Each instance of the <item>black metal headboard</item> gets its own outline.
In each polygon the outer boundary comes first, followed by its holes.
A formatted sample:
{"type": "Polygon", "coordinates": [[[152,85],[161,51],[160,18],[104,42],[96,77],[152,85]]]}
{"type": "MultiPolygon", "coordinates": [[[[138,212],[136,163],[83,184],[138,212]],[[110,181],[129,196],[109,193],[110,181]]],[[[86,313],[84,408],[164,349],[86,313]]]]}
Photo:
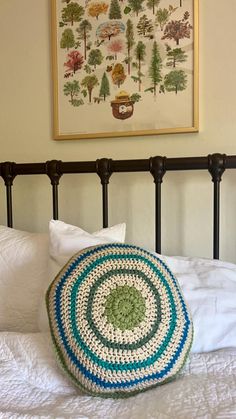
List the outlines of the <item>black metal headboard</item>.
{"type": "Polygon", "coordinates": [[[132,160],[114,160],[106,158],[99,159],[95,161],[79,162],[63,162],[59,160],[53,160],[42,163],[22,163],[6,162],[0,163],[0,174],[4,181],[6,188],[7,212],[7,225],[13,228],[12,192],[12,188],[15,177],[19,175],[29,175],[46,174],[50,179],[52,187],[53,218],[58,220],[58,188],[61,176],[65,174],[86,173],[96,173],[100,178],[102,187],[103,227],[108,227],[108,186],[111,175],[116,172],[150,172],[153,177],[155,184],[155,235],[156,251],[161,254],[161,184],[166,171],[206,170],[210,173],[214,185],[213,196],[214,203],[213,222],[213,258],[219,259],[219,237],[220,215],[220,183],[222,179],[222,175],[226,169],[232,169],[236,168],[236,155],[228,156],[224,154],[217,153],[204,157],[196,157],[168,158],[160,156],[152,157],[148,159],[132,160]]]}

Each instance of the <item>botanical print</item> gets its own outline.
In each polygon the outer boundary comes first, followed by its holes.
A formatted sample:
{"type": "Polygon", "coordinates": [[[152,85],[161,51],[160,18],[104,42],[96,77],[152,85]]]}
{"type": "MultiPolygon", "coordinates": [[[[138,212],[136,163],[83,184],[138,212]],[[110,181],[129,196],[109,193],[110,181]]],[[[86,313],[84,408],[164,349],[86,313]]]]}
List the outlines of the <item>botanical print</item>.
{"type": "Polygon", "coordinates": [[[194,110],[194,29],[194,0],[52,0],[54,5],[56,40],[56,64],[57,98],[58,136],[63,138],[132,135],[166,132],[171,132],[193,128],[194,110]]]}

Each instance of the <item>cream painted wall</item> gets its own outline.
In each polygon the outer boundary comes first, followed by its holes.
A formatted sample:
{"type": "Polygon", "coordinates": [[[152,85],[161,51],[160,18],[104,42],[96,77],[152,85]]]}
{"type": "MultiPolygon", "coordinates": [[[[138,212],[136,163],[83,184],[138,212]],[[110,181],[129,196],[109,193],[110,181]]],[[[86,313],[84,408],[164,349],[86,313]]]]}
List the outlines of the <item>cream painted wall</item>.
{"type": "MultiPolygon", "coordinates": [[[[236,154],[236,81],[235,74],[236,56],[235,52],[236,38],[235,20],[236,12],[236,0],[200,0],[200,133],[159,136],[54,142],[52,138],[52,97],[50,47],[50,0],[0,0],[0,48],[1,54],[0,79],[0,161],[9,160],[19,162],[42,161],[54,158],[65,160],[93,160],[104,156],[116,159],[131,158],[146,158],[154,155],[179,156],[205,155],[215,152],[223,152],[229,154],[236,154]]],[[[207,173],[172,174],[168,173],[163,184],[163,252],[171,254],[180,254],[211,257],[212,228],[211,224],[212,206],[211,192],[212,186],[207,173]]],[[[113,175],[110,190],[110,223],[116,223],[125,220],[127,224],[127,241],[153,248],[153,184],[149,174],[113,175]]],[[[62,179],[60,217],[66,221],[78,224],[89,230],[100,228],[101,204],[97,177],[90,175],[86,177],[70,176],[71,184],[67,176],[62,179]]],[[[48,180],[40,176],[31,178],[16,179],[14,191],[15,227],[33,230],[46,230],[51,214],[48,180]]],[[[236,262],[236,192],[234,187],[236,178],[236,171],[224,175],[222,191],[222,231],[221,258],[236,262]]],[[[1,198],[0,209],[0,222],[5,223],[5,206],[1,198]]],[[[0,191],[2,197],[4,190],[1,182],[0,191]]]]}

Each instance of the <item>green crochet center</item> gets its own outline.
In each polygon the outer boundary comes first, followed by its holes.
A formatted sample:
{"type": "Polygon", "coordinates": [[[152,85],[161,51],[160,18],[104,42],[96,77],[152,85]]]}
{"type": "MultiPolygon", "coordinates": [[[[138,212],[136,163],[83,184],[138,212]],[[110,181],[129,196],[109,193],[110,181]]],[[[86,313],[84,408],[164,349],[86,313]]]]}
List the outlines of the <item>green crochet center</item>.
{"type": "Polygon", "coordinates": [[[145,309],[146,311],[145,301],[140,291],[133,286],[123,285],[125,286],[118,286],[110,292],[106,300],[105,305],[105,309],[104,313],[107,317],[107,321],[115,327],[123,331],[126,330],[131,330],[140,324],[143,320],[145,316],[145,309]]]}

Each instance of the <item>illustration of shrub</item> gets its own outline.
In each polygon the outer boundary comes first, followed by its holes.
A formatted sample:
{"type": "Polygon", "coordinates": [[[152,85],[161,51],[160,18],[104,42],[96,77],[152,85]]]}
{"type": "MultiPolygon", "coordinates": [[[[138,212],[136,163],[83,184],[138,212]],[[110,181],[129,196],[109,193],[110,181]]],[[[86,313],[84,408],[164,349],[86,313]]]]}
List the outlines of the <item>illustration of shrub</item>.
{"type": "Polygon", "coordinates": [[[110,87],[108,78],[105,72],[104,73],[101,82],[100,90],[99,95],[101,98],[102,96],[105,102],[106,98],[106,97],[110,95],[110,87]]]}
{"type": "Polygon", "coordinates": [[[122,17],[120,6],[118,0],[111,0],[109,12],[109,19],[121,19],[122,17]]]}
{"type": "Polygon", "coordinates": [[[87,42],[90,35],[89,36],[89,32],[92,30],[92,26],[90,22],[86,19],[84,19],[80,24],[76,31],[78,34],[78,39],[81,40],[79,39],[83,40],[84,44],[84,57],[86,61],[87,55],[87,42]]]}
{"type": "Polygon", "coordinates": [[[109,42],[111,38],[121,34],[122,33],[124,33],[125,29],[125,25],[121,22],[106,22],[99,25],[96,32],[96,36],[104,40],[107,40],[108,38],[109,42]]]}
{"type": "Polygon", "coordinates": [[[89,97],[89,103],[91,103],[92,99],[92,92],[95,86],[97,86],[99,83],[97,77],[94,75],[87,75],[81,82],[81,86],[85,87],[87,89],[89,97]]]}
{"type": "Polygon", "coordinates": [[[88,14],[92,17],[96,17],[97,21],[100,14],[106,14],[108,9],[108,4],[104,2],[93,2],[95,3],[91,3],[88,8],[88,14]]]}
{"type": "MultiPolygon", "coordinates": [[[[115,39],[109,43],[108,48],[109,52],[115,55],[113,55],[115,60],[117,60],[117,54],[122,52],[124,49],[124,45],[122,40],[120,39],[115,39]]],[[[109,59],[108,57],[107,59],[109,59]]]]}
{"type": "Polygon", "coordinates": [[[119,87],[120,87],[121,84],[123,84],[126,77],[123,65],[120,63],[116,63],[114,67],[111,74],[113,83],[119,87]]]}
{"type": "Polygon", "coordinates": [[[164,85],[167,91],[172,92],[170,91],[174,91],[177,95],[178,91],[182,91],[186,89],[187,85],[187,77],[183,70],[173,70],[165,76],[164,81],[164,85]]]}
{"type": "Polygon", "coordinates": [[[67,71],[73,71],[73,73],[74,73],[80,69],[81,69],[84,61],[82,54],[78,51],[74,50],[67,54],[67,59],[69,60],[65,63],[64,64],[65,67],[67,67],[67,71]]]}
{"type": "Polygon", "coordinates": [[[84,8],[77,3],[73,2],[71,3],[70,3],[65,7],[63,8],[62,13],[62,19],[63,23],[70,23],[73,27],[74,22],[79,22],[84,14],[84,8]]]}
{"type": "Polygon", "coordinates": [[[75,43],[75,40],[74,35],[72,29],[70,29],[68,28],[63,31],[60,43],[60,46],[61,48],[69,50],[69,48],[70,48],[74,47],[75,43]]]}
{"type": "Polygon", "coordinates": [[[94,69],[96,69],[96,66],[101,64],[103,60],[103,56],[100,50],[98,49],[94,49],[90,51],[88,59],[88,64],[94,66],[94,69]]]}
{"type": "Polygon", "coordinates": [[[154,95],[155,97],[156,95],[156,89],[158,84],[162,79],[161,73],[162,65],[162,61],[160,55],[158,46],[156,41],[154,41],[152,51],[151,62],[149,70],[149,77],[151,78],[152,82],[151,92],[152,90],[154,95]]]}
{"type": "Polygon", "coordinates": [[[141,95],[137,94],[139,93],[135,93],[130,96],[130,100],[134,103],[139,102],[141,99],[141,95]]]}
{"type": "Polygon", "coordinates": [[[87,74],[91,74],[92,70],[90,66],[87,64],[85,64],[84,69],[87,74]]]}

